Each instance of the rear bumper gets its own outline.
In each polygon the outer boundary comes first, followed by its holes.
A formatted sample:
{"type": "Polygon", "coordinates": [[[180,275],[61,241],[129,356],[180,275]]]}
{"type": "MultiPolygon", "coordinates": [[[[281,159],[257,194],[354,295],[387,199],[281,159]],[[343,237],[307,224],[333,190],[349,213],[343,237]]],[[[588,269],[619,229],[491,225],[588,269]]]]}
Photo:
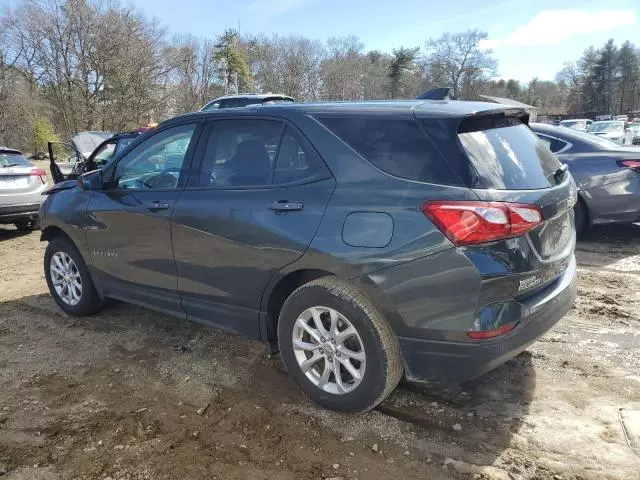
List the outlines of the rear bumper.
{"type": "Polygon", "coordinates": [[[400,346],[405,362],[407,379],[415,381],[424,381],[455,384],[470,380],[490,371],[522,352],[531,344],[557,323],[571,308],[576,296],[576,262],[574,256],[562,276],[533,299],[522,303],[524,313],[517,327],[497,340],[473,342],[460,342],[399,337],[400,346]]]}
{"type": "Polygon", "coordinates": [[[12,205],[0,206],[0,224],[5,223],[12,223],[17,220],[24,219],[35,219],[38,217],[38,213],[41,203],[29,203],[31,204],[12,205]]]}

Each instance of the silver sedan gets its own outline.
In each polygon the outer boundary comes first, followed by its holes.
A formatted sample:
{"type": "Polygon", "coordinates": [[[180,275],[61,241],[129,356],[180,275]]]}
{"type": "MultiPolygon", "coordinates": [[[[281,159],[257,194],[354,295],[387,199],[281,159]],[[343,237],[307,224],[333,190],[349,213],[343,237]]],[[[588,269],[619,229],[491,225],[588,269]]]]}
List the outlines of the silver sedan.
{"type": "Polygon", "coordinates": [[[42,192],[47,189],[47,179],[45,170],[37,167],[26,159],[22,153],[16,150],[0,146],[0,224],[13,224],[20,230],[27,231],[33,229],[37,222],[38,211],[43,200],[42,192]]]}

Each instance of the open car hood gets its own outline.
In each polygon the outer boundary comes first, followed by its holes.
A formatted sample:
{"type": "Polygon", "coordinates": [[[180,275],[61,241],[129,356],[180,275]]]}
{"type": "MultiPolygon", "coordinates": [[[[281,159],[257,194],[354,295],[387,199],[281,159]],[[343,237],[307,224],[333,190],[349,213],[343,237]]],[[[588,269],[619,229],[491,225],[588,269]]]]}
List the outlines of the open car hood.
{"type": "Polygon", "coordinates": [[[86,158],[88,158],[98,145],[99,145],[105,140],[113,136],[112,133],[97,131],[86,131],[84,132],[80,132],[71,137],[70,141],[76,149],[79,152],[86,158]]]}

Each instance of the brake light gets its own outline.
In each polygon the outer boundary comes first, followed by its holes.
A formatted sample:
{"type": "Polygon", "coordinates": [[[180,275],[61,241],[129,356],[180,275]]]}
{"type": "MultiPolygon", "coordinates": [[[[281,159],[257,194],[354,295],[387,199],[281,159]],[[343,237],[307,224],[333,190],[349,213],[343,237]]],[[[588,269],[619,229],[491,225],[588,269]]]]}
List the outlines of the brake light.
{"type": "Polygon", "coordinates": [[[470,331],[466,332],[467,336],[472,339],[477,340],[484,340],[496,337],[504,334],[512,330],[518,323],[517,321],[506,324],[494,329],[488,330],[474,331],[470,331]]]}
{"type": "Polygon", "coordinates": [[[631,169],[635,171],[640,172],[640,160],[625,160],[618,163],[620,164],[620,165],[631,169]]]}
{"type": "Polygon", "coordinates": [[[46,177],[46,173],[44,169],[40,168],[35,168],[30,171],[29,175],[32,176],[38,176],[40,180],[45,185],[47,181],[46,177]]]}
{"type": "Polygon", "coordinates": [[[520,236],[535,228],[542,221],[543,217],[540,207],[534,205],[500,202],[466,201],[426,201],[421,208],[422,212],[456,245],[471,245],[520,236]]]}

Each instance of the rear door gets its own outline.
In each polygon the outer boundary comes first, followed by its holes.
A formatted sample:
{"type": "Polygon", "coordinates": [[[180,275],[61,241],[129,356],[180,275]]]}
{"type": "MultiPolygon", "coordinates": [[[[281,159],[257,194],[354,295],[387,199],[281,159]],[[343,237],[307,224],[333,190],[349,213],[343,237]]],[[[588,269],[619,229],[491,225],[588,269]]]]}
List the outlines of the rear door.
{"type": "Polygon", "coordinates": [[[178,276],[178,286],[183,306],[189,318],[212,324],[253,337],[259,337],[259,309],[262,293],[268,281],[278,270],[299,258],[307,249],[319,225],[335,184],[326,167],[313,148],[295,127],[279,120],[255,118],[251,119],[235,117],[210,123],[202,136],[197,155],[201,162],[198,176],[190,179],[190,184],[178,200],[172,219],[173,244],[178,276]]]}

